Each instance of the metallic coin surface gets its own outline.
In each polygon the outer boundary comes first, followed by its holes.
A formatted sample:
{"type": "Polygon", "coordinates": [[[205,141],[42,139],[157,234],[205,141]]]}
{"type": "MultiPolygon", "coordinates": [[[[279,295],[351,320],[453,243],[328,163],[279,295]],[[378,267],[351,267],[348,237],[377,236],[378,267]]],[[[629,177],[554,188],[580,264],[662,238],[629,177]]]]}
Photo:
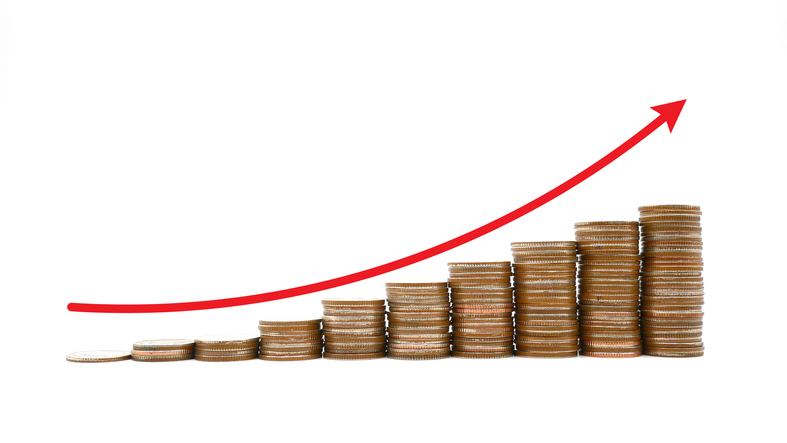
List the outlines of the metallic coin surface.
{"type": "Polygon", "coordinates": [[[131,353],[127,351],[109,350],[98,350],[94,351],[82,351],[70,353],[66,357],[67,360],[73,362],[84,362],[88,363],[109,362],[128,360],[131,358],[131,353]]]}

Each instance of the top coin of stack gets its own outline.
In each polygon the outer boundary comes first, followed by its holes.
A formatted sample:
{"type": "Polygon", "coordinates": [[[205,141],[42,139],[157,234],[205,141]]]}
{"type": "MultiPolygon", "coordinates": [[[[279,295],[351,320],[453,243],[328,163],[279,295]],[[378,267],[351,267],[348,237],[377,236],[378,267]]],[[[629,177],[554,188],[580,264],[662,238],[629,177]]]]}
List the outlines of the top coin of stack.
{"type": "Polygon", "coordinates": [[[639,207],[642,236],[641,302],[640,307],[644,354],[667,357],[691,357],[703,355],[702,329],[704,296],[702,246],[700,219],[701,213],[699,206],[683,205],[657,205],[639,207]]]}
{"type": "Polygon", "coordinates": [[[439,283],[386,283],[386,288],[388,307],[388,357],[403,360],[430,360],[450,357],[450,305],[447,283],[439,283]]]}
{"type": "Polygon", "coordinates": [[[351,360],[382,358],[386,356],[385,299],[345,299],[333,298],[323,300],[323,325],[325,340],[325,348],[323,356],[330,359],[351,360]]]}
{"type": "Polygon", "coordinates": [[[639,266],[640,262],[638,222],[619,222],[584,222],[575,224],[575,234],[579,255],[579,315],[581,355],[600,357],[635,357],[643,354],[639,326],[639,266]]]}
{"type": "Polygon", "coordinates": [[[514,328],[512,322],[513,306],[511,280],[511,262],[475,262],[473,263],[449,263],[449,285],[451,292],[452,356],[468,358],[499,358],[512,356],[513,351],[513,336],[514,328]]]}
{"type": "Polygon", "coordinates": [[[576,357],[579,346],[578,342],[579,332],[577,317],[576,288],[576,264],[577,260],[576,243],[572,241],[566,242],[520,242],[510,243],[514,260],[513,264],[516,330],[515,342],[516,348],[515,355],[529,357],[576,357]]]}
{"type": "Polygon", "coordinates": [[[136,361],[153,362],[177,361],[193,359],[195,351],[195,341],[188,339],[157,339],[153,340],[146,340],[135,342],[131,353],[132,359],[136,361]]]}
{"type": "Polygon", "coordinates": [[[259,321],[260,340],[259,347],[259,358],[263,360],[282,361],[307,360],[320,358],[322,354],[323,340],[320,318],[267,318],[259,321]]]}
{"type": "Polygon", "coordinates": [[[195,339],[195,359],[201,361],[223,362],[256,359],[259,345],[259,336],[252,334],[224,334],[218,335],[205,336],[195,339]]]}

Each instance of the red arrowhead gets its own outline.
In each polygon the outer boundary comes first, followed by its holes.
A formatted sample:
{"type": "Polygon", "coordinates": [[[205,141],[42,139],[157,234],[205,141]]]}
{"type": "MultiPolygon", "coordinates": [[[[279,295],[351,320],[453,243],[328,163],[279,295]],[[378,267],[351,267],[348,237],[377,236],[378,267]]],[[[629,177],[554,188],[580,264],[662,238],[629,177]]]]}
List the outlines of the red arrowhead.
{"type": "Polygon", "coordinates": [[[678,101],[652,107],[650,108],[652,109],[660,114],[663,119],[667,122],[670,133],[672,131],[679,116],[685,104],[686,99],[678,101]]]}

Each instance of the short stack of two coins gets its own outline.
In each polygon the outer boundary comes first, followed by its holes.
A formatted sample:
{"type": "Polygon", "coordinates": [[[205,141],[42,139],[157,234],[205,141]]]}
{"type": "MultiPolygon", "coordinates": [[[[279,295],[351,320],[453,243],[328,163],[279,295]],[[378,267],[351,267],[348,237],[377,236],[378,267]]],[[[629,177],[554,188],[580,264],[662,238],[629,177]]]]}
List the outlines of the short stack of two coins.
{"type": "Polygon", "coordinates": [[[642,356],[642,347],[639,323],[639,224],[635,221],[603,221],[575,223],[575,235],[579,256],[579,301],[580,355],[617,358],[642,356]]]}
{"type": "Polygon", "coordinates": [[[576,265],[577,259],[576,242],[518,242],[510,244],[514,260],[513,266],[516,330],[515,343],[517,356],[557,358],[577,356],[579,332],[576,296],[576,265]]]}
{"type": "Polygon", "coordinates": [[[247,360],[256,359],[258,356],[259,336],[252,334],[225,334],[217,335],[205,336],[195,339],[196,348],[194,358],[199,361],[222,362],[247,360]]]}
{"type": "Polygon", "coordinates": [[[450,357],[450,303],[447,282],[439,283],[386,283],[386,290],[388,306],[388,358],[404,360],[432,360],[450,357]]]}
{"type": "Polygon", "coordinates": [[[134,342],[131,357],[134,361],[152,362],[179,361],[193,359],[195,356],[195,341],[187,339],[157,339],[134,342]]]}
{"type": "Polygon", "coordinates": [[[513,298],[513,289],[511,285],[511,262],[479,262],[449,263],[449,284],[451,295],[452,356],[466,358],[499,358],[513,356],[513,341],[514,329],[512,314],[514,309],[513,298]]]}
{"type": "Polygon", "coordinates": [[[669,357],[688,357],[701,356],[705,353],[702,335],[704,294],[701,227],[700,222],[701,212],[699,206],[685,205],[656,205],[639,207],[642,239],[641,296],[640,310],[644,352],[647,355],[669,357]]]}
{"type": "Polygon", "coordinates": [[[278,361],[287,361],[308,360],[321,358],[323,346],[323,336],[321,326],[322,319],[300,318],[272,318],[259,320],[258,328],[260,332],[259,358],[263,360],[278,361]]]}
{"type": "Polygon", "coordinates": [[[385,299],[337,299],[322,299],[323,309],[324,351],[323,356],[328,359],[343,360],[359,360],[381,358],[386,357],[386,325],[385,318],[386,312],[385,299]]]}

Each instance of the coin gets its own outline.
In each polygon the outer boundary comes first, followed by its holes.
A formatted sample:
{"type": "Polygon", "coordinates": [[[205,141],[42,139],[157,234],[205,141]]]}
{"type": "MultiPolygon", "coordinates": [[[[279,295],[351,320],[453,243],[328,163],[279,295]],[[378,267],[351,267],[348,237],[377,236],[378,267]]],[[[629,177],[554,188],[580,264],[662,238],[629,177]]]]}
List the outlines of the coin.
{"type": "Polygon", "coordinates": [[[156,351],[182,349],[190,349],[193,351],[195,344],[194,340],[190,339],[157,339],[153,340],[146,340],[135,342],[133,345],[133,350],[156,351]]]}
{"type": "Polygon", "coordinates": [[[66,357],[67,360],[73,362],[85,362],[89,363],[108,362],[127,360],[131,358],[131,353],[127,351],[107,350],[98,350],[94,351],[82,351],[70,353],[66,357]]]}
{"type": "Polygon", "coordinates": [[[181,361],[194,359],[194,353],[192,352],[178,355],[144,355],[132,354],[132,360],[136,361],[147,362],[158,362],[181,361]]]}
{"type": "Polygon", "coordinates": [[[382,352],[364,353],[356,353],[338,354],[330,352],[324,352],[323,355],[324,358],[338,360],[364,360],[382,358],[386,357],[386,352],[382,352]]]}

